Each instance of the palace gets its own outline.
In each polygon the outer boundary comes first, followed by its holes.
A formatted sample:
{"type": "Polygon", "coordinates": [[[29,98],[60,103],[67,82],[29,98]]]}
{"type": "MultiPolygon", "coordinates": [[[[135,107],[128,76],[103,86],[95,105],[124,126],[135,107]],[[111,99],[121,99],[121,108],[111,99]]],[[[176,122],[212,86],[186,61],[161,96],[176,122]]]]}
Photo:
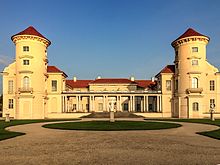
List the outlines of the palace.
{"type": "Polygon", "coordinates": [[[56,118],[70,118],[79,117],[94,112],[102,112],[109,111],[109,105],[114,104],[114,111],[126,111],[147,117],[166,117],[189,118],[202,118],[209,117],[210,113],[210,107],[214,108],[216,117],[220,117],[220,73],[217,68],[207,62],[206,53],[206,46],[210,39],[206,36],[197,32],[190,28],[178,38],[171,43],[175,53],[174,65],[167,65],[157,74],[150,80],[137,80],[133,77],[127,78],[102,78],[100,76],[93,80],[79,80],[75,77],[72,79],[67,79],[67,74],[55,66],[48,66],[47,48],[52,43],[34,28],[30,26],[23,31],[12,36],[11,38],[15,46],[16,53],[14,62],[4,69],[2,73],[3,79],[3,118],[7,114],[16,119],[33,119],[56,118]]]}

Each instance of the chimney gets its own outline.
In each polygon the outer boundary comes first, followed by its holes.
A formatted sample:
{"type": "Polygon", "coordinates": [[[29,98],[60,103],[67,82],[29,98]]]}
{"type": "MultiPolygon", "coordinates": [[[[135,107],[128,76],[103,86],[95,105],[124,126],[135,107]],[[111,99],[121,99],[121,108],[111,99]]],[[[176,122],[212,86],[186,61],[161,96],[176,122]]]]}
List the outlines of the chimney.
{"type": "Polygon", "coordinates": [[[96,79],[101,79],[101,78],[100,74],[99,77],[98,75],[96,79]]]}
{"type": "Polygon", "coordinates": [[[152,77],[151,80],[153,83],[155,81],[155,77],[152,77]]]}
{"type": "Polygon", "coordinates": [[[74,82],[76,82],[77,81],[77,77],[75,75],[73,78],[74,82]]]}
{"type": "Polygon", "coordinates": [[[134,82],[135,80],[134,76],[132,76],[131,75],[130,80],[134,82]]]}

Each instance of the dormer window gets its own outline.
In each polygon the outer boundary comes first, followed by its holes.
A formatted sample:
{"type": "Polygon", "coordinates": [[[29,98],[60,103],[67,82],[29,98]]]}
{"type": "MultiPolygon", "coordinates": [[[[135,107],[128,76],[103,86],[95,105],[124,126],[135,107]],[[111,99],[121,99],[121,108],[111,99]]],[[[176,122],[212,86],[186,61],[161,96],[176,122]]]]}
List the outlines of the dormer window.
{"type": "Polygon", "coordinates": [[[23,51],[25,52],[29,52],[29,46],[23,46],[23,51]]]}
{"type": "Polygon", "coordinates": [[[30,65],[29,60],[23,60],[23,65],[29,65],[29,63],[30,65]]]}
{"type": "Polygon", "coordinates": [[[192,52],[198,52],[198,47],[192,47],[192,52]]]}

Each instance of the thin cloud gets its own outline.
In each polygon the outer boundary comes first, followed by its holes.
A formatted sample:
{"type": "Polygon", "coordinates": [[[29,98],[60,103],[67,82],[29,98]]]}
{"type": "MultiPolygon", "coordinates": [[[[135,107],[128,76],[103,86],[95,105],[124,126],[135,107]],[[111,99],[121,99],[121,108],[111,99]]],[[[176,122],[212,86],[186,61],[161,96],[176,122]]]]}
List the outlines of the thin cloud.
{"type": "Polygon", "coordinates": [[[13,59],[9,57],[4,55],[0,55],[0,65],[1,67],[9,65],[13,60],[13,59]]]}

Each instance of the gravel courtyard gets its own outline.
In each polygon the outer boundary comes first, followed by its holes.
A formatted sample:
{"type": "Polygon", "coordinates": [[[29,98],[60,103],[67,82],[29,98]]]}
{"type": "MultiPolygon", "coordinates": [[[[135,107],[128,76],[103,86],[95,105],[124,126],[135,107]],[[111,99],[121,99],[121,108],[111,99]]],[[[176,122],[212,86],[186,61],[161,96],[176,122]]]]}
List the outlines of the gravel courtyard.
{"type": "MultiPolygon", "coordinates": [[[[27,165],[32,164],[48,165],[61,164],[130,164],[156,164],[154,165],[163,164],[197,164],[202,165],[206,164],[215,165],[220,164],[220,140],[217,140],[195,134],[195,132],[209,130],[217,129],[217,126],[206,125],[202,124],[180,123],[184,126],[178,128],[162,130],[140,131],[114,131],[110,132],[98,131],[83,131],[61,130],[47,129],[42,127],[43,123],[14,126],[7,129],[27,133],[26,135],[2,141],[0,141],[0,148],[1,156],[0,163],[1,165],[8,164],[23,164],[27,165]]],[[[92,119],[82,119],[87,121],[92,119]]]]}

